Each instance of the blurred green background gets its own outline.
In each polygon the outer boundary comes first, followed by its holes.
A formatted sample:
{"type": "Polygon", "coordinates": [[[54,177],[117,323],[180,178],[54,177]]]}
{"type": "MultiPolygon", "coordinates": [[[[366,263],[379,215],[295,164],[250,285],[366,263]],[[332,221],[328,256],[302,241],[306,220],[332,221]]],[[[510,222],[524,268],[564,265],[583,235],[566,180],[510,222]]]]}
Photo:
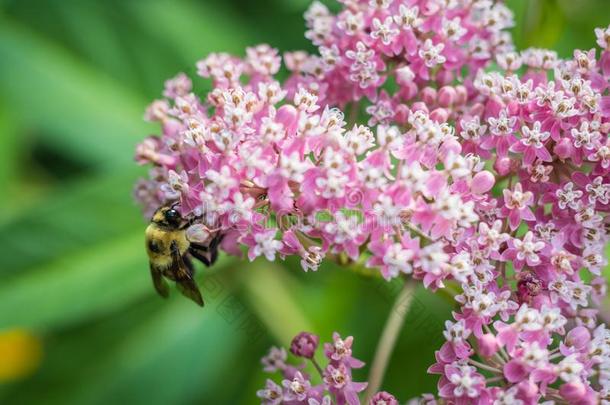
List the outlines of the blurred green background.
{"type": "MultiPolygon", "coordinates": [[[[398,287],[327,264],[317,273],[304,275],[296,262],[247,264],[224,256],[214,269],[198,272],[207,304],[203,311],[174,292],[169,302],[158,298],[151,287],[143,245],[144,221],[130,194],[136,177],[146,172],[131,162],[135,143],[158,129],[141,120],[146,104],[160,95],[164,80],[181,71],[194,74],[194,63],[212,50],[243,54],[243,47],[265,41],[283,51],[310,47],[303,36],[302,14],[309,0],[146,0],[64,1],[41,0],[0,0],[0,242],[0,404],[58,403],[100,404],[114,401],[140,403],[257,403],[255,393],[266,380],[259,361],[271,345],[288,345],[291,336],[306,328],[328,341],[333,330],[356,337],[354,355],[370,364],[377,340],[398,287]]],[[[508,4],[516,13],[518,25],[514,32],[518,46],[550,46],[566,57],[574,47],[590,49],[594,44],[593,27],[610,24],[608,0],[550,1],[512,1],[508,4]]],[[[404,399],[435,390],[436,378],[425,373],[441,340],[441,330],[451,308],[446,300],[419,289],[394,355],[383,387],[404,399]]],[[[355,372],[355,380],[366,380],[367,368],[355,372]]]]}

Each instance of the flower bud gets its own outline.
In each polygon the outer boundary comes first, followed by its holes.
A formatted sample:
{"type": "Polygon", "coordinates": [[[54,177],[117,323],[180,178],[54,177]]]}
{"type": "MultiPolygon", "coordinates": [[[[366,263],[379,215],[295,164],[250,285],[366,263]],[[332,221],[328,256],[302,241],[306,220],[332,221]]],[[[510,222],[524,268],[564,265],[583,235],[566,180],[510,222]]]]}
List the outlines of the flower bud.
{"type": "Polygon", "coordinates": [[[314,355],[319,343],[319,336],[306,332],[302,332],[295,336],[292,341],[290,348],[290,352],[296,356],[312,359],[314,355]]]}
{"type": "Polygon", "coordinates": [[[582,326],[577,326],[568,332],[565,341],[566,345],[572,346],[578,350],[585,348],[589,342],[591,338],[590,333],[586,327],[582,326]]]}
{"type": "Polygon", "coordinates": [[[415,76],[413,72],[410,68],[409,66],[404,66],[396,70],[396,81],[399,85],[403,86],[407,85],[412,82],[415,77],[415,76]]]}
{"type": "Polygon", "coordinates": [[[432,105],[436,103],[437,93],[437,92],[434,88],[430,87],[424,87],[426,88],[422,89],[420,94],[423,102],[428,105],[432,105]]]}
{"type": "Polygon", "coordinates": [[[449,112],[446,109],[442,108],[437,108],[430,113],[430,118],[434,121],[439,122],[437,123],[442,123],[446,122],[449,116],[449,112]]]}
{"type": "Polygon", "coordinates": [[[468,92],[465,86],[460,84],[460,85],[455,86],[456,94],[456,99],[455,104],[460,105],[465,104],[468,98],[468,92]]]}
{"type": "Polygon", "coordinates": [[[444,85],[452,83],[454,78],[452,72],[448,70],[441,69],[441,70],[437,72],[435,79],[439,85],[444,85]]]}
{"type": "Polygon", "coordinates": [[[482,356],[486,357],[490,357],[496,353],[499,349],[499,345],[495,336],[491,333],[487,333],[482,335],[481,337],[477,339],[478,345],[478,351],[482,356]]]}
{"type": "Polygon", "coordinates": [[[474,175],[471,185],[471,189],[474,194],[482,194],[488,192],[493,186],[495,182],[495,178],[491,172],[484,170],[474,175]]]}
{"type": "Polygon", "coordinates": [[[425,103],[423,102],[414,102],[411,108],[412,111],[423,111],[427,113],[429,112],[429,111],[425,103]]]}
{"type": "Polygon", "coordinates": [[[294,106],[287,104],[279,108],[276,114],[275,120],[283,125],[286,130],[291,133],[295,131],[297,122],[298,112],[294,106]]]}
{"type": "Polygon", "coordinates": [[[457,93],[455,89],[451,86],[444,86],[439,90],[438,95],[438,102],[441,107],[448,107],[452,105],[456,101],[457,97],[457,93]]]}
{"type": "Polygon", "coordinates": [[[497,158],[494,164],[494,168],[498,173],[498,174],[502,176],[506,175],[510,172],[511,166],[511,162],[510,158],[506,157],[501,157],[503,158],[497,158]]]}
{"type": "Polygon", "coordinates": [[[561,396],[565,399],[570,402],[578,402],[584,398],[586,394],[586,388],[582,382],[578,381],[573,381],[562,385],[559,390],[561,396]]]}
{"type": "Polygon", "coordinates": [[[398,402],[394,396],[384,391],[380,391],[375,394],[369,401],[369,405],[398,405],[398,402]]]}

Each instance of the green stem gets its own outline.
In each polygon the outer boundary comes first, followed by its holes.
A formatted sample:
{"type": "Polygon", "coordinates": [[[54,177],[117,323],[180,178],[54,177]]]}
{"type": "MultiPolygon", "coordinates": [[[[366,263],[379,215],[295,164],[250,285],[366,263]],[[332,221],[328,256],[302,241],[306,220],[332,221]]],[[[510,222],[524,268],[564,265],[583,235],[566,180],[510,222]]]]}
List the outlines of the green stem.
{"type": "Polygon", "coordinates": [[[318,372],[323,381],[324,380],[324,376],[322,368],[320,366],[313,356],[310,360],[318,372]]]}
{"type": "Polygon", "coordinates": [[[366,399],[364,403],[368,403],[370,398],[379,390],[392,353],[414,295],[415,285],[411,279],[407,279],[392,308],[378,344],[372,364],[369,376],[368,387],[365,396],[366,399]]]}
{"type": "Polygon", "coordinates": [[[503,374],[501,370],[497,368],[489,366],[472,359],[468,359],[468,362],[473,365],[477,367],[494,373],[501,374],[503,374]]]}

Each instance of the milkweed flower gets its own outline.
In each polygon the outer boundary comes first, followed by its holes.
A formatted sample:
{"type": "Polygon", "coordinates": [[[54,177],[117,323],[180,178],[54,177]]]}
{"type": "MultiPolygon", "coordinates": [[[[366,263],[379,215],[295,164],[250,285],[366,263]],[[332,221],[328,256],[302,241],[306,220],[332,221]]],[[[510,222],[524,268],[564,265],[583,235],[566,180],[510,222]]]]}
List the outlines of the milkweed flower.
{"type": "MultiPolygon", "coordinates": [[[[363,362],[352,357],[352,349],[353,337],[342,339],[338,333],[333,333],[333,342],[324,344],[324,353],[327,363],[322,369],[314,359],[319,339],[316,335],[306,332],[302,332],[293,339],[291,346],[291,352],[297,356],[306,358],[313,362],[319,373],[320,384],[312,384],[313,379],[309,374],[299,371],[304,365],[295,367],[282,363],[280,370],[284,377],[281,387],[271,380],[267,380],[266,387],[258,391],[257,395],[265,405],[285,402],[290,403],[300,403],[312,405],[333,403],[337,404],[360,405],[359,394],[366,388],[367,384],[353,381],[352,376],[352,369],[364,366],[363,362]],[[306,353],[302,351],[303,345],[307,346],[306,353]]],[[[265,365],[269,363],[269,358],[277,357],[278,349],[272,348],[270,354],[261,360],[265,365]]],[[[379,393],[373,398],[394,398],[388,393],[379,393]]],[[[265,371],[276,371],[265,367],[265,371]]]]}
{"type": "MultiPolygon", "coordinates": [[[[177,202],[182,215],[192,219],[195,225],[223,234],[220,250],[239,255],[245,246],[249,260],[262,256],[269,260],[299,255],[303,270],[317,270],[323,259],[344,256],[355,262],[364,255],[368,266],[378,268],[387,280],[408,273],[433,288],[443,287],[443,280],[451,276],[448,265],[456,251],[451,241],[474,226],[477,220],[477,201],[495,182],[475,155],[464,156],[453,127],[423,110],[410,115],[408,127],[380,124],[374,130],[354,123],[349,127],[340,109],[320,105],[320,92],[304,86],[291,93],[274,78],[281,64],[277,51],[266,45],[247,49],[245,59],[223,54],[213,54],[197,63],[199,75],[212,80],[213,88],[204,99],[192,93],[192,82],[182,73],[166,83],[163,100],[155,101],[148,110],[146,117],[161,124],[162,135],[147,138],[137,149],[136,159],[140,163],[153,165],[149,179],[139,184],[137,196],[147,214],[160,205],[177,202]]],[[[367,55],[352,55],[359,60],[367,55]]]]}
{"type": "MultiPolygon", "coordinates": [[[[434,291],[452,284],[457,308],[445,325],[444,342],[428,372],[439,375],[438,396],[443,403],[528,404],[550,401],[591,404],[610,401],[610,331],[598,322],[599,304],[608,291],[600,270],[608,264],[603,251],[609,239],[610,161],[610,27],[594,30],[600,49],[578,50],[564,60],[553,51],[535,48],[516,51],[507,29],[513,25],[512,15],[502,2],[470,1],[344,0],[337,15],[317,1],[306,12],[306,36],[318,49],[316,56],[299,51],[282,55],[290,76],[283,84],[276,79],[283,58],[269,44],[248,48],[244,58],[218,52],[197,63],[197,74],[212,82],[212,90],[201,98],[193,92],[191,80],[183,73],[166,82],[163,99],[152,102],[144,117],[161,125],[161,135],[146,138],[136,149],[136,162],[153,166],[147,178],[137,182],[135,193],[147,216],[162,204],[176,203],[182,214],[196,222],[189,235],[200,239],[213,230],[224,235],[220,248],[230,254],[274,260],[296,255],[304,271],[317,271],[325,260],[360,262],[379,271],[383,278],[412,277],[434,291]]],[[[266,371],[283,373],[279,384],[270,380],[257,394],[264,403],[357,403],[366,383],[353,382],[351,370],[364,365],[352,356],[353,338],[336,335],[324,347],[326,363],[315,380],[304,371],[304,365],[290,366],[285,349],[274,349],[262,360],[266,371]]],[[[293,340],[290,353],[312,361],[319,342],[316,335],[304,333],[293,340]]],[[[380,391],[372,399],[391,404],[393,396],[380,391]]],[[[437,403],[433,395],[425,394],[422,403],[437,403]]]]}

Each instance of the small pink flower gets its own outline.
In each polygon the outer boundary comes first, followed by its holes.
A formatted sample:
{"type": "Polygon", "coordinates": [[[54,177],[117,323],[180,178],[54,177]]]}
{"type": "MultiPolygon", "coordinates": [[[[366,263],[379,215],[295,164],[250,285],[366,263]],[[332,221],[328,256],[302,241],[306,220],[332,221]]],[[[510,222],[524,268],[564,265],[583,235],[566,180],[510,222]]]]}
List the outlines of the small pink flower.
{"type": "Polygon", "coordinates": [[[532,192],[528,191],[523,191],[521,183],[517,183],[514,187],[512,191],[507,189],[503,190],[504,200],[505,207],[502,208],[502,214],[508,218],[510,227],[513,230],[517,229],[521,221],[521,220],[534,221],[535,217],[529,208],[534,202],[534,197],[532,192]]]}
{"type": "Polygon", "coordinates": [[[515,269],[520,270],[525,263],[529,266],[536,266],[540,264],[541,260],[538,253],[546,246],[544,242],[535,240],[533,232],[528,231],[522,240],[515,238],[508,241],[509,248],[503,252],[502,257],[505,260],[514,260],[515,269]]]}
{"type": "Polygon", "coordinates": [[[333,336],[333,343],[325,343],[324,348],[325,356],[335,362],[344,363],[352,368],[359,368],[365,364],[359,360],[352,357],[352,349],[353,337],[349,335],[346,339],[342,339],[338,333],[334,331],[333,336]]]}
{"type": "Polygon", "coordinates": [[[288,379],[282,381],[282,384],[285,389],[284,394],[284,400],[289,401],[305,401],[309,394],[309,390],[311,389],[311,382],[303,376],[300,372],[296,372],[294,378],[290,380],[288,379]]]}
{"type": "Polygon", "coordinates": [[[284,402],[284,397],[282,389],[283,388],[271,380],[267,379],[265,388],[257,391],[256,395],[259,397],[264,405],[278,405],[284,402]]]}
{"type": "Polygon", "coordinates": [[[522,126],[522,136],[521,140],[510,147],[510,151],[524,154],[523,161],[525,165],[529,166],[533,164],[535,157],[546,162],[551,162],[553,159],[543,143],[550,137],[550,132],[541,132],[541,123],[537,120],[531,129],[527,126],[522,126]]]}
{"type": "Polygon", "coordinates": [[[282,348],[272,347],[268,355],[262,358],[261,361],[264,367],[264,371],[272,373],[279,370],[283,370],[286,366],[287,352],[282,348]]]}

